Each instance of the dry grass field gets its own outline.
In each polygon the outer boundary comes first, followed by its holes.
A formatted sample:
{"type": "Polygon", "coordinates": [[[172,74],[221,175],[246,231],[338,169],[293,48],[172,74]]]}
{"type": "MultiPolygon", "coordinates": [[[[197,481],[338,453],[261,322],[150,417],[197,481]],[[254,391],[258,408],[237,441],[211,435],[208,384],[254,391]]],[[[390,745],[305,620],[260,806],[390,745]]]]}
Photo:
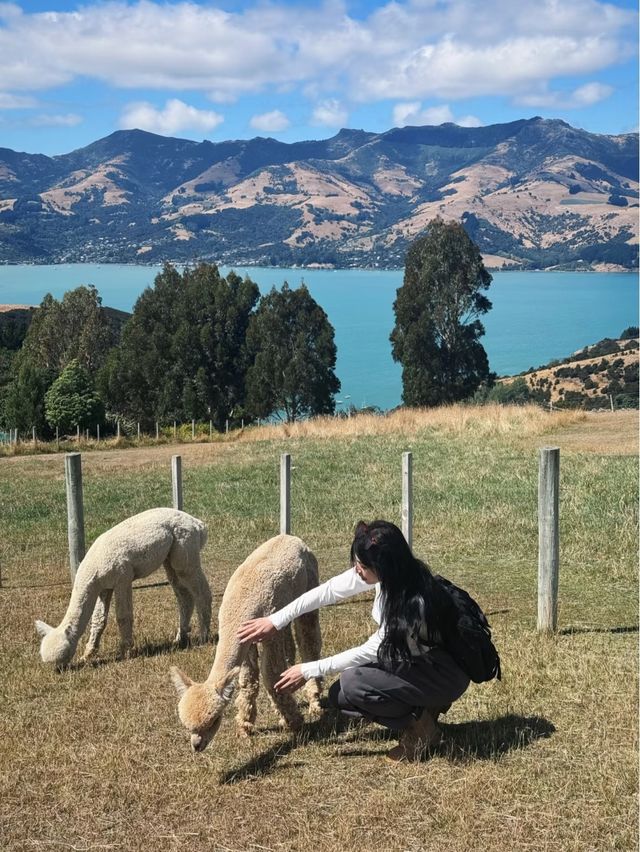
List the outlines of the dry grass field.
{"type": "MultiPolygon", "coordinates": [[[[118,660],[115,615],[110,618],[99,660],[58,673],[40,664],[34,618],[57,624],[70,598],[62,454],[0,457],[0,848],[5,852],[28,850],[103,850],[219,852],[369,852],[468,852],[472,850],[566,852],[637,849],[638,614],[637,571],[637,412],[546,414],[533,408],[455,408],[247,430],[216,442],[93,451],[83,453],[86,543],[127,515],[171,501],[169,457],[178,451],[183,457],[185,509],[208,522],[210,534],[203,558],[217,608],[229,574],[255,546],[278,531],[278,457],[284,450],[292,454],[292,527],[318,554],[323,579],[345,568],[354,522],[380,516],[400,521],[401,453],[411,449],[414,460],[414,549],[437,570],[469,589],[487,611],[503,661],[503,681],[472,686],[444,718],[444,743],[427,762],[399,766],[384,759],[393,742],[378,726],[346,727],[330,716],[309,725],[297,738],[281,731],[263,693],[260,698],[259,734],[251,740],[237,740],[231,712],[207,752],[193,756],[176,714],[177,700],[167,672],[174,663],[198,680],[208,673],[216,645],[172,648],[176,603],[159,573],[134,591],[136,653],[118,660]],[[558,634],[548,637],[536,634],[538,447],[561,446],[561,554],[558,634]]],[[[362,640],[371,630],[370,599],[356,599],[321,612],[324,648],[327,655],[362,640]]]]}

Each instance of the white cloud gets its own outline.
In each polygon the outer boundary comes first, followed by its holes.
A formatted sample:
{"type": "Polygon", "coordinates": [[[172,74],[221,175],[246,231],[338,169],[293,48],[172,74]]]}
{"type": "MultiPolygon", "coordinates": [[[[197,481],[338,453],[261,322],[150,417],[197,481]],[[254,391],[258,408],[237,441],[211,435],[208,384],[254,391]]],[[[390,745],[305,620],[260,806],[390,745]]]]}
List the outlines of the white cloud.
{"type": "Polygon", "coordinates": [[[83,123],[83,117],[76,114],[70,113],[68,114],[43,114],[35,116],[30,119],[29,123],[34,126],[67,127],[73,127],[83,123]]]}
{"type": "Polygon", "coordinates": [[[212,111],[201,110],[189,105],[178,99],[172,99],[166,102],[164,109],[156,109],[152,104],[145,102],[135,102],[127,105],[120,118],[120,127],[126,129],[136,128],[160,134],[171,135],[184,130],[210,131],[223,122],[224,118],[219,114],[212,111]]]}
{"type": "Polygon", "coordinates": [[[345,126],[348,120],[348,112],[342,104],[336,99],[327,99],[317,104],[313,111],[311,119],[311,124],[330,127],[340,127],[345,126]]]}
{"type": "Polygon", "coordinates": [[[277,132],[285,130],[290,126],[290,122],[287,116],[279,110],[274,110],[260,115],[255,115],[251,118],[249,123],[251,127],[257,130],[265,132],[277,132]]]}
{"type": "Polygon", "coordinates": [[[543,87],[540,91],[527,94],[517,98],[517,103],[524,106],[535,107],[571,109],[591,106],[609,97],[614,92],[613,87],[596,82],[592,82],[583,85],[570,92],[549,91],[543,87]]]}
{"type": "MultiPolygon", "coordinates": [[[[224,103],[250,92],[297,87],[318,104],[316,121],[334,125],[344,123],[345,107],[321,103],[335,92],[344,93],[344,101],[365,102],[388,99],[411,101],[428,99],[452,100],[491,95],[521,99],[548,96],[552,81],[594,74],[636,54],[637,12],[600,0],[537,0],[525,4],[510,0],[446,0],[390,0],[363,18],[350,17],[344,0],[293,7],[284,0],[251,0],[244,10],[228,12],[208,3],[149,0],[87,0],[72,12],[25,13],[16,4],[0,2],[0,49],[3,90],[15,93],[53,88],[85,76],[124,89],[143,88],[172,92],[201,91],[224,103]]],[[[574,99],[588,105],[602,99],[588,82],[574,91],[574,99]]]]}
{"type": "Polygon", "coordinates": [[[391,98],[400,96],[461,98],[492,95],[520,95],[540,81],[559,76],[574,76],[587,73],[595,67],[605,67],[618,59],[615,41],[594,36],[581,40],[570,37],[549,36],[536,39],[527,37],[511,38],[497,44],[480,46],[470,45],[446,36],[440,43],[422,46],[406,56],[395,58],[374,75],[361,74],[358,83],[359,99],[364,100],[391,98]]]}
{"type": "Polygon", "coordinates": [[[0,93],[0,109],[28,109],[37,106],[37,101],[33,98],[29,96],[15,95],[8,93],[0,93]]]}
{"type": "Polygon", "coordinates": [[[393,110],[393,126],[417,126],[430,125],[434,126],[449,122],[465,127],[473,127],[482,126],[482,122],[477,117],[470,115],[459,117],[455,117],[449,105],[443,105],[422,109],[421,102],[397,103],[393,110]]]}

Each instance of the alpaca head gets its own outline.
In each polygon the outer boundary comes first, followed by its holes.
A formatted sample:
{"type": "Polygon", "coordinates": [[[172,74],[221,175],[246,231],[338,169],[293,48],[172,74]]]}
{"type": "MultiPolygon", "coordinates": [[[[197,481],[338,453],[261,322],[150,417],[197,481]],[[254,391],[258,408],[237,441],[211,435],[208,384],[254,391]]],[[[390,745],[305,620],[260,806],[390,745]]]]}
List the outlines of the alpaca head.
{"type": "Polygon", "coordinates": [[[35,624],[37,632],[42,638],[40,649],[41,659],[46,663],[52,663],[58,665],[65,665],[70,662],[74,655],[75,651],[75,644],[72,643],[65,629],[56,628],[52,627],[41,621],[36,621],[35,624]]]}
{"type": "Polygon", "coordinates": [[[219,729],[224,711],[232,696],[240,669],[236,666],[215,684],[194,682],[176,667],[172,667],[170,671],[171,679],[180,697],[178,712],[181,722],[191,734],[191,746],[194,751],[203,751],[219,729]]]}

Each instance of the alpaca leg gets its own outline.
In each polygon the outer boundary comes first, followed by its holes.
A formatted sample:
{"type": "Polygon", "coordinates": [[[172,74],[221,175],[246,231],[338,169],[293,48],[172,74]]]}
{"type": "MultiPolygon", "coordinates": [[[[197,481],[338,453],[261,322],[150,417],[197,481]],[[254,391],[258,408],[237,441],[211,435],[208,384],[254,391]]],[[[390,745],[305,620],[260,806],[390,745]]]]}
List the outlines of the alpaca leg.
{"type": "Polygon", "coordinates": [[[127,580],[122,580],[114,588],[117,623],[120,634],[120,654],[124,656],[129,652],[133,645],[133,608],[132,585],[131,581],[127,580]]]}
{"type": "Polygon", "coordinates": [[[167,559],[164,564],[165,570],[169,581],[175,594],[178,607],[179,623],[177,632],[174,641],[177,644],[183,646],[188,642],[191,618],[194,606],[194,600],[190,591],[179,582],[175,572],[172,567],[170,561],[167,559]]]}
{"type": "Polygon", "coordinates": [[[303,719],[293,695],[276,692],[274,686],[280,675],[286,668],[285,646],[282,637],[278,636],[263,644],[260,656],[260,667],[263,681],[268,692],[271,701],[281,719],[281,725],[295,731],[302,727],[303,719]]]}
{"type": "Polygon", "coordinates": [[[296,660],[296,648],[290,624],[281,630],[281,636],[283,641],[286,665],[288,667],[294,665],[296,660]]]}
{"type": "Polygon", "coordinates": [[[100,593],[96,601],[94,608],[90,626],[90,631],[86,646],[82,658],[83,660],[87,660],[93,656],[99,648],[100,640],[106,626],[108,614],[113,593],[113,589],[107,589],[100,593]]]}
{"type": "Polygon", "coordinates": [[[201,567],[200,558],[199,540],[194,537],[185,542],[175,542],[169,554],[168,559],[180,585],[186,588],[193,597],[198,617],[201,642],[208,641],[211,619],[212,596],[208,582],[201,567]]]}
{"type": "Polygon", "coordinates": [[[254,733],[255,723],[257,712],[257,698],[259,690],[259,671],[257,646],[252,645],[241,667],[238,679],[238,692],[235,702],[237,711],[236,716],[237,731],[240,736],[249,736],[254,733]]]}
{"type": "MultiPolygon", "coordinates": [[[[321,657],[321,650],[322,644],[318,612],[316,611],[299,617],[294,622],[294,628],[296,639],[300,653],[303,662],[315,661],[321,657]]],[[[322,689],[322,678],[310,678],[305,687],[305,693],[308,699],[310,716],[317,718],[323,713],[319,701],[322,689]]]]}

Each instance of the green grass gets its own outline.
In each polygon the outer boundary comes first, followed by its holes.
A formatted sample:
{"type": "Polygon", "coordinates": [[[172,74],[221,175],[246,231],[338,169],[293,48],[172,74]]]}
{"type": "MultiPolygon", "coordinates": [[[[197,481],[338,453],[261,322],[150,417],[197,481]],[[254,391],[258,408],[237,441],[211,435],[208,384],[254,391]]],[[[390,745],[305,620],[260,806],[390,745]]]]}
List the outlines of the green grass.
{"type": "MultiPolygon", "coordinates": [[[[472,686],[444,719],[445,743],[434,757],[420,765],[394,766],[383,759],[392,742],[377,726],[338,731],[329,719],[309,725],[297,740],[279,730],[264,697],[260,697],[259,734],[250,741],[236,740],[231,712],[207,752],[193,757],[176,715],[176,697],[166,675],[172,663],[201,680],[213,660],[214,646],[171,649],[176,607],[168,587],[142,588],[134,593],[136,657],[116,660],[117,630],[112,615],[98,662],[58,674],[40,664],[33,618],[58,623],[70,596],[62,456],[28,456],[0,461],[1,552],[0,627],[0,702],[4,735],[0,739],[0,845],[3,849],[250,850],[471,850],[628,850],[637,849],[637,462],[634,454],[576,451],[568,443],[561,452],[561,556],[558,634],[547,638],[536,633],[538,447],[547,443],[545,424],[526,434],[485,428],[478,418],[456,429],[434,424],[361,435],[345,426],[343,435],[288,437],[274,430],[272,439],[183,448],[184,507],[210,525],[204,563],[217,604],[232,571],[254,547],[279,530],[278,477],[280,452],[292,453],[292,528],[316,551],[324,579],[345,568],[354,522],[381,516],[400,522],[401,452],[414,452],[414,550],[437,570],[469,589],[488,612],[505,668],[503,682],[472,686]]],[[[129,450],[82,455],[87,543],[128,514],[171,502],[170,452],[129,450]]],[[[355,600],[321,613],[326,654],[359,642],[371,631],[370,600],[355,600]]]]}

